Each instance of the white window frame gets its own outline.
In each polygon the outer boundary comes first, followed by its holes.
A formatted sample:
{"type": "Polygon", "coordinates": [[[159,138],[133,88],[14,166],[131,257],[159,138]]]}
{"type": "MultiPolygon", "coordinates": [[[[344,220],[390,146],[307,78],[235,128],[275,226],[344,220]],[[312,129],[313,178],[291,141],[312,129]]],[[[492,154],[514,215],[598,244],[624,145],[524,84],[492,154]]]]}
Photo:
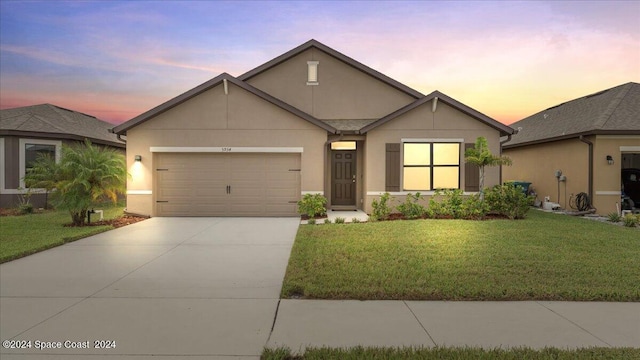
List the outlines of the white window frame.
{"type": "MultiPolygon", "coordinates": [[[[400,156],[401,154],[400,163],[400,176],[401,192],[404,193],[418,192],[425,193],[430,193],[434,192],[433,188],[433,184],[431,184],[432,190],[423,189],[425,190],[413,190],[409,191],[404,189],[404,147],[405,143],[423,143],[427,144],[448,143],[459,143],[458,175],[458,185],[457,189],[461,189],[463,155],[461,150],[463,149],[464,139],[458,138],[403,138],[401,141],[400,156]]],[[[429,166],[433,172],[433,163],[429,166]]]]}
{"type": "MultiPolygon", "coordinates": [[[[26,176],[26,150],[25,148],[26,144],[51,145],[55,146],[55,159],[56,163],[59,163],[61,158],[62,141],[58,140],[31,139],[22,138],[19,141],[19,183],[21,188],[26,189],[24,181],[24,177],[26,176]]],[[[39,189],[33,188],[30,190],[45,190],[43,189],[39,189]]]]}

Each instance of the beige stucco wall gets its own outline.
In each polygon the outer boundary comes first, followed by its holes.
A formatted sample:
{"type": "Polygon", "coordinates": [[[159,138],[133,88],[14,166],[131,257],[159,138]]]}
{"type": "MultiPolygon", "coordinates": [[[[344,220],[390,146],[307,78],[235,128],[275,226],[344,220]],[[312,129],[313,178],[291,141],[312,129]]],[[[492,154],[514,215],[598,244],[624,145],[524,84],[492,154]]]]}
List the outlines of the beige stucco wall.
{"type": "Polygon", "coordinates": [[[510,149],[506,149],[502,152],[513,160],[513,166],[503,168],[503,179],[507,181],[514,180],[531,182],[540,200],[543,201],[545,197],[549,196],[551,201],[559,203],[563,208],[569,208],[568,202],[571,195],[583,192],[588,193],[588,145],[576,139],[567,140],[510,149]],[[556,170],[562,170],[562,174],[566,176],[566,182],[560,184],[560,195],[558,199],[558,182],[555,176],[556,170]]]}
{"type": "Polygon", "coordinates": [[[320,119],[378,119],[414,101],[414,98],[317,49],[312,48],[248,80],[250,84],[320,119]],[[318,70],[318,85],[307,85],[307,61],[319,61],[318,70]]]}
{"type": "Polygon", "coordinates": [[[153,191],[155,187],[153,173],[155,159],[149,147],[252,147],[303,147],[301,182],[302,191],[323,191],[323,155],[324,144],[327,138],[326,131],[236,86],[229,84],[229,94],[225,95],[222,85],[213,88],[127,131],[127,163],[131,177],[128,182],[127,211],[147,215],[155,215],[153,191]],[[142,155],[142,162],[136,164],[134,160],[135,155],[142,155]]]}
{"type": "MultiPolygon", "coordinates": [[[[575,138],[571,139],[504,150],[504,154],[510,156],[514,162],[513,166],[503,168],[503,180],[520,180],[532,182],[540,200],[549,195],[552,201],[560,203],[563,208],[571,209],[569,202],[571,196],[583,192],[588,193],[588,145],[575,138]],[[560,197],[558,202],[558,182],[554,174],[556,170],[561,170],[567,178],[566,183],[560,183],[560,197]]],[[[621,146],[640,148],[640,136],[591,136],[586,138],[594,144],[593,165],[593,196],[592,203],[599,214],[605,215],[616,210],[616,202],[620,203],[621,146]],[[605,159],[608,154],[614,158],[614,165],[609,165],[605,159]]]]}
{"type": "MultiPolygon", "coordinates": [[[[365,150],[366,169],[365,167],[366,187],[365,211],[371,212],[371,202],[379,197],[378,193],[385,193],[385,143],[400,143],[402,139],[461,139],[460,170],[460,188],[465,189],[465,179],[464,143],[474,143],[477,137],[483,136],[487,138],[491,152],[495,154],[500,154],[499,132],[498,131],[442,102],[438,102],[436,112],[432,112],[432,102],[427,102],[421,106],[367,133],[367,142],[365,150]]],[[[500,183],[500,169],[496,167],[486,168],[485,186],[488,187],[500,183]]],[[[392,193],[394,206],[403,201],[407,192],[392,193]]],[[[421,192],[425,197],[425,203],[429,200],[431,192],[421,192]]]]}

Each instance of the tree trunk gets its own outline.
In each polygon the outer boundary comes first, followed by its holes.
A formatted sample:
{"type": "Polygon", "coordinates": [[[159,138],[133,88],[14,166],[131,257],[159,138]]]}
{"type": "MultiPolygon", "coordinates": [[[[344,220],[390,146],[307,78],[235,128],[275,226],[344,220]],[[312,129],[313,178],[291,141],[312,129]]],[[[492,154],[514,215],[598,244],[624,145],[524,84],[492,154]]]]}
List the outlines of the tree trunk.
{"type": "Polygon", "coordinates": [[[83,211],[71,212],[72,222],[74,226],[83,226],[85,222],[86,214],[87,210],[81,210],[83,211]]]}
{"type": "Polygon", "coordinates": [[[480,166],[479,169],[479,185],[480,199],[481,203],[484,199],[484,166],[480,166]]]}

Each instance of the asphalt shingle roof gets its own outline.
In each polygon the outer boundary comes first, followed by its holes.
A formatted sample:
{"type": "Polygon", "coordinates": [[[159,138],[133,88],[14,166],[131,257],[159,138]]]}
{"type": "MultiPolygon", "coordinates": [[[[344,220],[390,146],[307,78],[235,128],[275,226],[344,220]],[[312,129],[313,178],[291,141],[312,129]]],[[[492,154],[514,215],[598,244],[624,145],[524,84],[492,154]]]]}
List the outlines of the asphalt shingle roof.
{"type": "Polygon", "coordinates": [[[632,82],[566,102],[542,111],[512,124],[510,126],[518,131],[509,142],[505,143],[504,148],[582,135],[595,134],[640,133],[640,84],[632,82]]]}
{"type": "Polygon", "coordinates": [[[0,110],[0,131],[7,132],[28,132],[55,134],[61,134],[61,138],[75,137],[76,138],[88,138],[91,140],[117,146],[124,147],[124,143],[118,140],[116,135],[109,132],[109,129],[113,128],[113,124],[100,120],[95,117],[49,104],[42,104],[30,106],[0,110]]]}

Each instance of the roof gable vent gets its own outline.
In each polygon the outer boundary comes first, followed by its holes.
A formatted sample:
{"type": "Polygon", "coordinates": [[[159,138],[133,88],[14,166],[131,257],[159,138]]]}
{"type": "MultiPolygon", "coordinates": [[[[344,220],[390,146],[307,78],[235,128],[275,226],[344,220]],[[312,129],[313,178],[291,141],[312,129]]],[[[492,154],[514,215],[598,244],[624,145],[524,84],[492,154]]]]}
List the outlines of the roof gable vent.
{"type": "Polygon", "coordinates": [[[319,61],[309,61],[307,62],[308,68],[308,72],[307,85],[318,85],[318,69],[319,61]]]}

